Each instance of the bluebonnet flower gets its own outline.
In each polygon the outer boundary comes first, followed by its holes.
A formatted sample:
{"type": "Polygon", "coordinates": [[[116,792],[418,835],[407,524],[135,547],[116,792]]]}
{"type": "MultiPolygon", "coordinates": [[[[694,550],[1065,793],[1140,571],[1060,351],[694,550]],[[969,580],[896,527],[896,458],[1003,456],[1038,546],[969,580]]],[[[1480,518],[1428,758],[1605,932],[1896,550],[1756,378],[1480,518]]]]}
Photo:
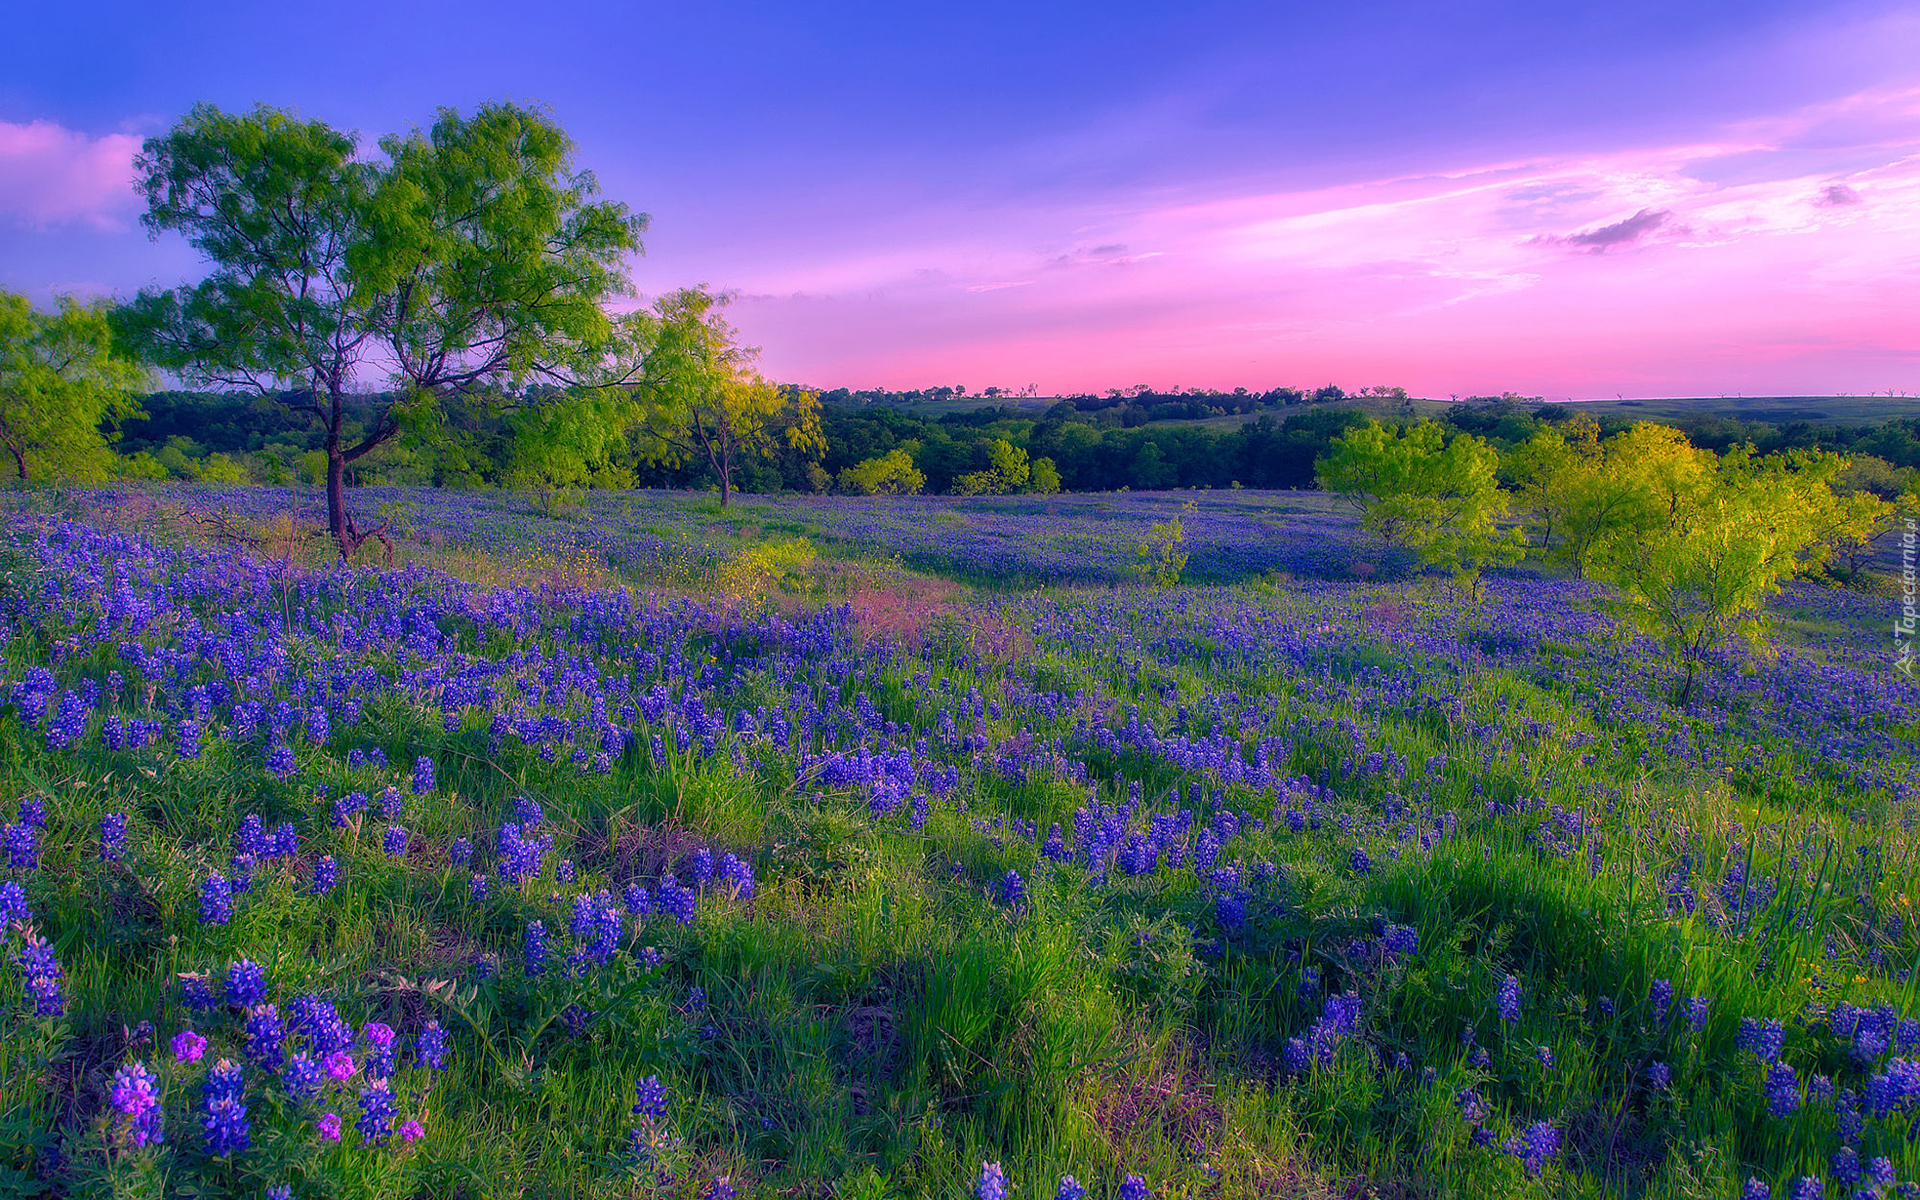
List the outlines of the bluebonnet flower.
{"type": "Polygon", "coordinates": [[[1560,1135],[1557,1129],[1548,1122],[1536,1122],[1505,1143],[1505,1152],[1511,1156],[1521,1159],[1529,1175],[1538,1177],[1546,1164],[1558,1155],[1560,1144],[1560,1135]]]}
{"type": "Polygon", "coordinates": [[[697,895],[693,890],[682,887],[670,876],[663,878],[657,890],[655,902],[658,909],[684,926],[692,924],[697,910],[697,895]]]}
{"type": "Polygon", "coordinates": [[[730,853],[723,856],[720,866],[720,872],[736,899],[743,901],[751,900],[755,892],[755,875],[751,864],[730,853]]]}
{"type": "Polygon", "coordinates": [[[323,1074],[322,1066],[305,1051],[297,1051],[291,1055],[281,1076],[283,1085],[289,1097],[298,1103],[304,1103],[318,1096],[323,1074]]]}
{"type": "Polygon", "coordinates": [[[261,1003],[266,997],[267,983],[263,968],[251,961],[243,958],[230,964],[225,983],[226,1002],[237,1007],[246,1008],[261,1003]]]}
{"type": "Polygon", "coordinates": [[[212,1066],[202,1084],[203,1097],[208,1099],[221,1098],[238,1098],[244,1093],[244,1072],[241,1066],[223,1057],[212,1066]]]}
{"type": "Polygon", "coordinates": [[[1127,1174],[1123,1181],[1119,1192],[1120,1200],[1149,1200],[1151,1193],[1143,1178],[1135,1174],[1127,1174]]]}
{"type": "Polygon", "coordinates": [[[1648,1064],[1646,1075],[1648,1088],[1658,1091],[1666,1090],[1670,1086],[1671,1078],[1671,1071],[1669,1065],[1663,1062],[1655,1061],[1648,1064]]]}
{"type": "Polygon", "coordinates": [[[282,1184],[276,1184],[268,1188],[266,1195],[266,1200],[294,1200],[294,1195],[290,1185],[282,1184]]]}
{"type": "Polygon", "coordinates": [[[562,884],[570,884],[575,882],[577,873],[575,865],[571,859],[563,859],[556,866],[556,881],[562,884]]]}
{"type": "Polygon", "coordinates": [[[1649,993],[1649,1000],[1652,1007],[1654,1024],[1662,1024],[1666,1020],[1673,996],[1673,989],[1669,980],[1662,978],[1653,981],[1649,993]]]}
{"type": "Polygon", "coordinates": [[[315,895],[327,895],[337,886],[340,876],[339,864],[333,855],[322,855],[315,863],[311,891],[315,895]]]}
{"type": "Polygon", "coordinates": [[[0,930],[15,923],[30,923],[33,918],[23,887],[15,880],[0,881],[0,930]]]}
{"type": "Polygon", "coordinates": [[[202,1122],[208,1155],[215,1158],[224,1158],[246,1150],[250,1144],[250,1124],[244,1102],[237,1096],[208,1097],[202,1122]]]}
{"type": "Polygon", "coordinates": [[[435,770],[433,760],[427,756],[418,756],[414,765],[411,780],[412,791],[416,795],[426,795],[435,789],[435,770]]]}
{"type": "Polygon", "coordinates": [[[639,1080],[636,1086],[636,1102],[632,1110],[635,1116],[657,1119],[665,1117],[667,1107],[667,1095],[664,1087],[656,1076],[650,1075],[639,1080]]]}
{"type": "Polygon", "coordinates": [[[100,825],[99,856],[103,861],[118,861],[124,850],[127,825],[127,815],[123,812],[113,812],[103,815],[100,825]]]}
{"type": "Polygon", "coordinates": [[[390,1081],[384,1078],[373,1078],[362,1088],[359,1098],[361,1113],[357,1126],[366,1145],[384,1146],[392,1136],[395,1110],[390,1081]]]}
{"type": "Polygon", "coordinates": [[[1394,959],[1411,956],[1418,951],[1418,932],[1409,925],[1389,924],[1380,939],[1380,946],[1385,954],[1394,959]]]}
{"type": "Polygon", "coordinates": [[[471,876],[469,883],[469,897],[470,903],[476,905],[484,903],[488,899],[489,879],[485,873],[476,873],[471,876]]]}
{"type": "Polygon", "coordinates": [[[543,922],[535,919],[526,926],[523,944],[523,958],[525,974],[536,977],[544,972],[547,953],[547,933],[543,922]]]}
{"type": "Polygon", "coordinates": [[[219,874],[212,874],[202,883],[199,916],[202,924],[224,925],[230,922],[233,914],[232,893],[227,880],[219,874]]]}
{"type": "Polygon", "coordinates": [[[213,1008],[219,1003],[211,989],[207,975],[203,973],[181,973],[178,977],[180,982],[182,1001],[188,1008],[198,1012],[203,1012],[213,1008]]]}
{"type": "Polygon", "coordinates": [[[1829,1157],[1830,1172],[1834,1180],[1843,1187],[1850,1187],[1862,1181],[1864,1174],[1863,1167],[1858,1153],[1852,1146],[1844,1146],[1829,1157]]]}
{"type": "Polygon", "coordinates": [[[161,1101],[157,1091],[158,1079],[141,1061],[123,1066],[116,1071],[109,1092],[109,1102],[125,1123],[125,1133],[135,1148],[158,1144],[163,1141],[161,1101]]]}
{"type": "Polygon", "coordinates": [[[472,842],[464,836],[456,839],[450,844],[449,855],[451,864],[457,867],[467,866],[471,861],[473,850],[472,842]]]}
{"type": "Polygon", "coordinates": [[[1521,991],[1517,976],[1510,974],[1504,980],[1497,994],[1499,1019],[1510,1024],[1518,1019],[1521,1005],[1521,991]]]}
{"type": "Polygon", "coordinates": [[[1700,1033],[1704,1028],[1709,1014],[1710,1000],[1705,996],[1694,996],[1688,1000],[1686,1009],[1689,1026],[1694,1033],[1700,1033]]]}
{"type": "Polygon", "coordinates": [[[987,1161],[982,1163],[980,1174],[975,1187],[976,1200],[1005,1200],[1006,1192],[1006,1184],[1003,1170],[999,1162],[987,1161]]]}
{"type": "Polygon", "coordinates": [[[1796,1073],[1793,1067],[1786,1063],[1776,1061],[1769,1068],[1766,1079],[1766,1090],[1770,1114],[1777,1118],[1789,1116],[1801,1107],[1801,1097],[1796,1073]]]}
{"type": "Polygon", "coordinates": [[[38,868],[39,841],[38,830],[32,825],[24,821],[0,827],[0,840],[5,842],[10,867],[17,870],[30,870],[38,868]]]}
{"type": "Polygon", "coordinates": [[[294,750],[286,743],[278,743],[269,748],[265,756],[265,771],[270,777],[281,780],[289,779],[298,771],[294,750]]]}
{"type": "Polygon", "coordinates": [[[1791,1195],[1793,1200],[1820,1200],[1825,1189],[1823,1180],[1815,1176],[1803,1176],[1794,1184],[1791,1195]]]}
{"type": "Polygon", "coordinates": [[[380,1022],[367,1022],[363,1027],[362,1034],[369,1048],[365,1058],[365,1066],[370,1077],[379,1078],[391,1075],[394,1063],[397,1037],[392,1027],[380,1022]]]}
{"type": "Polygon", "coordinates": [[[278,1071],[284,1059],[283,1050],[285,1031],[276,1007],[271,1004],[262,1004],[249,1009],[244,1025],[245,1051],[250,1062],[257,1067],[268,1072],[278,1071]]]}
{"type": "Polygon", "coordinates": [[[186,759],[198,759],[201,752],[201,727],[198,722],[189,719],[182,722],[176,733],[175,747],[178,757],[186,759]]]}
{"type": "Polygon", "coordinates": [[[1536,1049],[1536,1057],[1543,1069],[1551,1069],[1555,1062],[1554,1055],[1551,1047],[1545,1044],[1539,1044],[1536,1049]]]}
{"type": "Polygon", "coordinates": [[[1056,1193],[1055,1200],[1083,1200],[1085,1189],[1072,1174],[1061,1175],[1056,1193]]]}
{"type": "Polygon", "coordinates": [[[1783,1047],[1784,1031],[1782,1023],[1778,1020],[1763,1021],[1752,1017],[1743,1019],[1737,1040],[1737,1046],[1753,1053],[1765,1064],[1779,1059],[1783,1047]]]}
{"type": "Polygon", "coordinates": [[[253,869],[255,864],[253,856],[246,853],[237,853],[231,859],[229,888],[233,895],[242,895],[251,891],[253,869]]]}
{"type": "Polygon", "coordinates": [[[446,1031],[436,1020],[428,1020],[417,1038],[415,1045],[416,1056],[420,1063],[432,1071],[443,1072],[448,1068],[448,1041],[446,1031]]]}
{"type": "Polygon", "coordinates": [[[1741,1200],[1772,1200],[1772,1189],[1770,1185],[1756,1177],[1749,1177],[1742,1190],[1741,1200]]]}
{"type": "MultiPolygon", "coordinates": [[[[1065,848],[1062,827],[1056,822],[1051,825],[1046,839],[1041,848],[1041,855],[1050,861],[1061,863],[1069,861],[1071,857],[1065,848]]],[[[1071,1179],[1071,1175],[1062,1178],[1071,1179]]]]}
{"type": "Polygon", "coordinates": [[[368,796],[360,792],[351,792],[333,801],[331,823],[334,828],[344,828],[362,811],[369,806],[368,796]]]}
{"type": "Polygon", "coordinates": [[[65,1015],[65,1001],[62,991],[64,976],[56,955],[44,938],[34,936],[27,939],[14,959],[29,998],[32,1002],[34,1015],[40,1017],[60,1017],[65,1015]]]}
{"type": "Polygon", "coordinates": [[[737,1193],[728,1176],[720,1176],[710,1181],[705,1190],[705,1200],[735,1200],[737,1193]]]}
{"type": "Polygon", "coordinates": [[[998,884],[998,897],[1002,903],[1011,907],[1018,907],[1024,904],[1027,898],[1027,889],[1024,881],[1016,870],[1010,869],[998,884]]]}
{"type": "Polygon", "coordinates": [[[1349,867],[1356,874],[1365,875],[1370,873],[1372,865],[1371,859],[1364,849],[1356,846],[1351,852],[1349,858],[1349,867]]]}
{"type": "Polygon", "coordinates": [[[383,849],[385,854],[390,857],[397,857],[406,854],[408,839],[408,832],[404,827],[396,825],[389,825],[386,830],[383,837],[383,849]]]}

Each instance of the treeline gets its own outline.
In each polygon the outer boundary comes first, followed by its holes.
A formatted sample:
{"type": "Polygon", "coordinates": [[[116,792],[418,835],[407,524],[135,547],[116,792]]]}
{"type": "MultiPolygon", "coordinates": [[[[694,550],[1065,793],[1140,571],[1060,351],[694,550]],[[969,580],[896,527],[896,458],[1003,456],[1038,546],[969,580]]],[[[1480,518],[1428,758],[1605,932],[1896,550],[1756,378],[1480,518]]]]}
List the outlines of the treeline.
{"type": "MultiPolygon", "coordinates": [[[[936,417],[890,404],[823,403],[819,414],[824,451],[777,446],[770,456],[748,456],[736,466],[735,484],[747,492],[1036,490],[1031,466],[1045,459],[1058,488],[1068,491],[1147,490],[1245,487],[1287,489],[1314,487],[1316,465],[1336,439],[1367,420],[1359,411],[1336,402],[1306,402],[1287,413],[1262,413],[1235,428],[1189,424],[1127,424],[1108,397],[1064,399],[1039,416],[1002,404],[936,417]],[[1024,486],[1007,482],[1019,472],[1007,450],[1024,459],[1030,472],[1024,486]],[[878,465],[902,455],[913,476],[878,465]]],[[[325,465],[318,430],[286,405],[270,397],[166,391],[142,399],[146,419],[123,424],[122,454],[146,456],[173,478],[289,483],[320,480],[325,465]]],[[[504,411],[452,404],[432,443],[395,441],[352,466],[352,482],[468,487],[513,486],[514,430],[504,411]]],[[[1762,455],[1792,450],[1821,450],[1882,461],[1895,470],[1920,468],[1920,419],[1893,420],[1877,426],[1824,426],[1802,421],[1776,425],[1702,417],[1671,422],[1696,446],[1720,452],[1746,444],[1762,455]]],[[[1470,434],[1506,451],[1524,445],[1543,429],[1563,429],[1583,415],[1576,406],[1489,400],[1454,404],[1438,422],[1450,434],[1470,434]]],[[[627,486],[700,487],[713,481],[704,461],[662,463],[615,445],[599,482],[627,486]]],[[[370,427],[389,397],[351,397],[348,436],[370,427]]],[[[1602,438],[1624,432],[1632,422],[1610,415],[1596,424],[1602,438]]]]}

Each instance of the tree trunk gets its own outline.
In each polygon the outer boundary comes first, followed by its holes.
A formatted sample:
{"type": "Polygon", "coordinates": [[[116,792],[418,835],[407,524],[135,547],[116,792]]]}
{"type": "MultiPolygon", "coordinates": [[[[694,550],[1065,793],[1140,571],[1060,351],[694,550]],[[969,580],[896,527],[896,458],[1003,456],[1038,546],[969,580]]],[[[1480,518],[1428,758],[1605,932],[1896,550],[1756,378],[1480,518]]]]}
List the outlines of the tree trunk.
{"type": "Polygon", "coordinates": [[[326,489],[327,494],[329,529],[336,542],[342,563],[349,559],[353,549],[353,537],[349,526],[344,495],[344,457],[335,439],[331,439],[327,448],[328,462],[326,489]]]}
{"type": "Polygon", "coordinates": [[[27,464],[24,454],[20,448],[10,446],[9,450],[15,462],[18,479],[24,484],[28,478],[27,464]]]}

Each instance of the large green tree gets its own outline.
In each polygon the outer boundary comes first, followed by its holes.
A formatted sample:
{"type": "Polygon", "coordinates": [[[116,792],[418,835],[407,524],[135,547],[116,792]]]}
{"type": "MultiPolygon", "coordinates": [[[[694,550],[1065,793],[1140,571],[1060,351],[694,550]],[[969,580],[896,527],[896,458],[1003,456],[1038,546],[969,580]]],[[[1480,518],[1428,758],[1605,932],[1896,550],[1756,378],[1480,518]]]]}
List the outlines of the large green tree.
{"type": "Polygon", "coordinates": [[[118,422],[141,415],[128,390],[141,382],[145,372],[115,347],[106,302],[87,304],[63,297],[52,311],[37,310],[24,295],[0,291],[0,441],[11,461],[14,476],[22,483],[54,478],[92,481],[115,474],[116,460],[109,443],[118,422]]]}
{"type": "Polygon", "coordinates": [[[574,145],[548,112],[509,104],[487,104],[469,116],[443,109],[431,129],[381,138],[378,155],[363,154],[354,134],[265,105],[242,115],[200,105],[167,134],[148,140],[137,163],[148,207],[144,222],[154,236],[178,231],[212,268],[199,284],[143,292],[128,310],[127,330],[155,363],[197,382],[242,387],[282,398],[322,433],[329,528],[343,560],[383,527],[362,527],[347,509],[345,467],[408,430],[431,434],[438,402],[453,393],[516,392],[532,383],[598,386],[618,379],[626,341],[605,304],[631,291],[626,262],[639,249],[646,218],[599,196],[594,176],[574,165],[574,145]],[[395,396],[356,425],[345,398],[381,373],[395,396]]]}

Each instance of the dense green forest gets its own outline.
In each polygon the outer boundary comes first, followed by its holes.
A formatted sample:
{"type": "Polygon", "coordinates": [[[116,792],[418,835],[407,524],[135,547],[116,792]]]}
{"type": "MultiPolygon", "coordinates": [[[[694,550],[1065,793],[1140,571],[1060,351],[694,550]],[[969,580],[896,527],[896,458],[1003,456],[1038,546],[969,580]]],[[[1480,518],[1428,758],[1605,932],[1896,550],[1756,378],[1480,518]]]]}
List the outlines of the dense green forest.
{"type": "MultiPolygon", "coordinates": [[[[821,423],[826,451],[748,458],[738,472],[742,490],[759,492],[839,490],[848,469],[902,450],[922,476],[924,492],[949,493],[963,477],[992,470],[994,443],[1003,441],[1032,461],[1051,460],[1064,491],[1313,486],[1315,464],[1334,439],[1365,420],[1347,397],[1278,389],[1265,393],[1237,392],[1140,405],[1141,396],[1072,396],[1038,412],[1031,406],[992,404],[936,416],[901,401],[916,394],[822,393],[821,423]],[[1196,423],[1187,410],[1209,398],[1233,403],[1250,396],[1257,414],[1236,427],[1196,423]],[[1162,410],[1180,410],[1185,420],[1157,418],[1162,410]]],[[[144,420],[125,422],[119,447],[123,454],[148,454],[173,477],[292,482],[314,478],[322,468],[318,435],[299,414],[269,398],[165,390],[143,398],[144,420]]],[[[470,407],[450,409],[439,437],[417,445],[394,443],[356,464],[354,482],[489,486],[501,484],[511,447],[511,428],[496,412],[470,407]]],[[[1796,448],[1817,448],[1882,459],[1898,468],[1920,468],[1920,419],[1896,419],[1876,425],[1768,424],[1704,416],[1675,422],[1695,445],[1716,450],[1747,442],[1763,453],[1796,448]]],[[[1505,449],[1523,443],[1541,426],[1564,424],[1580,407],[1506,399],[1473,399],[1447,408],[1442,422],[1453,432],[1471,433],[1505,449]]],[[[607,480],[641,486],[698,487],[711,480],[706,465],[660,466],[616,451],[607,480]]],[[[1599,422],[1604,436],[1628,427],[1627,417],[1608,413],[1599,422]]],[[[372,414],[383,398],[366,396],[352,411],[372,414]]]]}

